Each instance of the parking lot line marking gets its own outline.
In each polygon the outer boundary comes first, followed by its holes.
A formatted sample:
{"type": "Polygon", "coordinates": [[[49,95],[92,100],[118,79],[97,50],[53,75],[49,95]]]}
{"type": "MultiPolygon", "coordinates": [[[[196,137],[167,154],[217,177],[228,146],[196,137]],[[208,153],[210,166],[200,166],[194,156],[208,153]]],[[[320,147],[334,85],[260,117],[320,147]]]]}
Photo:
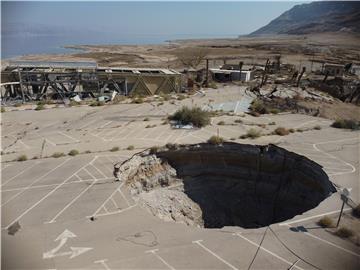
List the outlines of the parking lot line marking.
{"type": "Polygon", "coordinates": [[[173,270],[177,270],[167,262],[159,255],[156,253],[158,250],[159,249],[155,249],[151,250],[145,251],[145,253],[151,253],[156,257],[162,262],[170,269],[173,270]]]}
{"type": "MultiPolygon", "coordinates": [[[[18,221],[24,216],[28,213],[34,208],[51,195],[58,189],[64,185],[74,174],[72,174],[60,184],[53,189],[44,196],[38,201],[28,208],[20,215],[7,225],[5,228],[6,230],[10,226],[15,222],[18,221]]],[[[72,159],[73,158],[69,158],[49,172],[49,173],[54,170],[58,168],[59,166],[72,159]]],[[[86,164],[77,171],[74,173],[76,173],[89,164],[86,164]]],[[[37,181],[39,181],[38,179],[37,181]]]]}
{"type": "Polygon", "coordinates": [[[92,166],[94,169],[95,167],[95,171],[96,169],[102,176],[106,178],[107,177],[102,171],[92,164],[89,165],[92,166]]]}
{"type": "Polygon", "coordinates": [[[73,199],[60,211],[49,221],[43,222],[46,223],[52,223],[56,222],[56,219],[68,208],[77,200],[86,192],[99,181],[97,180],[95,180],[87,187],[82,191],[73,199]]]}
{"type": "Polygon", "coordinates": [[[100,164],[101,165],[104,167],[106,168],[104,169],[107,169],[112,175],[113,171],[113,170],[109,168],[107,168],[109,167],[104,164],[106,163],[101,162],[99,158],[98,161],[100,164]]]}
{"type": "Polygon", "coordinates": [[[94,263],[100,263],[103,267],[104,265],[104,269],[107,270],[111,270],[107,264],[106,263],[107,259],[104,259],[100,260],[94,261],[94,263]]]}
{"type": "MultiPolygon", "coordinates": [[[[8,192],[22,190],[28,190],[40,188],[53,187],[55,187],[61,184],[48,184],[46,185],[40,185],[29,187],[17,188],[1,190],[1,192],[8,192]]],[[[69,185],[79,183],[77,184],[84,182],[92,182],[96,180],[92,179],[88,179],[84,180],[82,179],[78,181],[74,181],[63,184],[65,185],[69,185]]],[[[114,178],[100,178],[102,179],[97,179],[100,180],[109,180],[114,178]]]]}
{"type": "MultiPolygon", "coordinates": [[[[29,185],[26,187],[30,187],[32,186],[36,183],[41,180],[52,172],[59,168],[60,167],[72,158],[68,158],[70,159],[67,159],[63,162],[43,175],[39,178],[33,182],[29,185]]],[[[9,202],[11,201],[23,193],[26,190],[23,190],[13,196],[8,200],[2,204],[1,203],[1,207],[5,205],[9,202]]]]}
{"type": "Polygon", "coordinates": [[[6,166],[7,165],[2,165],[1,163],[1,171],[5,170],[5,169],[14,165],[15,164],[10,164],[6,166]]]}
{"type": "Polygon", "coordinates": [[[106,157],[114,166],[114,162],[116,162],[110,158],[110,156],[106,156],[106,157]]]}
{"type": "Polygon", "coordinates": [[[114,199],[112,197],[111,200],[117,209],[119,209],[119,208],[114,199]]]}
{"type": "MultiPolygon", "coordinates": [[[[280,223],[277,225],[282,226],[287,226],[291,224],[297,223],[309,220],[320,217],[327,215],[335,214],[340,212],[342,210],[334,210],[336,211],[332,211],[316,215],[315,215],[308,217],[292,221],[288,222],[280,223]]],[[[344,208],[344,211],[350,210],[352,208],[344,208]]]]}
{"type": "Polygon", "coordinates": [[[111,123],[112,123],[112,121],[108,121],[108,122],[104,124],[101,126],[99,127],[102,128],[103,128],[111,123]]]}
{"type": "Polygon", "coordinates": [[[83,168],[84,171],[90,175],[90,177],[91,177],[95,180],[96,180],[96,176],[95,178],[86,168],[87,166],[83,168]]]}
{"type": "Polygon", "coordinates": [[[73,136],[70,136],[60,131],[58,131],[58,133],[70,139],[75,142],[79,142],[81,141],[77,139],[72,137],[73,136]]]}
{"type": "Polygon", "coordinates": [[[132,206],[131,205],[127,199],[122,192],[120,188],[119,190],[118,190],[123,198],[126,202],[128,206],[132,206]]]}
{"type": "Polygon", "coordinates": [[[74,176],[80,180],[78,181],[85,181],[76,174],[78,173],[75,173],[74,176]]]}
{"type": "Polygon", "coordinates": [[[208,252],[219,260],[221,261],[232,269],[234,270],[238,270],[238,268],[237,268],[228,262],[212,251],[206,247],[202,244],[200,243],[204,240],[195,240],[197,241],[192,241],[192,243],[199,245],[199,246],[208,252]]]}
{"type": "MultiPolygon", "coordinates": [[[[315,239],[316,239],[329,245],[339,249],[345,252],[360,258],[360,254],[358,254],[352,251],[342,247],[338,245],[328,241],[308,232],[301,232],[304,234],[315,239]]],[[[286,226],[291,227],[291,226],[287,224],[286,226]]]]}
{"type": "Polygon", "coordinates": [[[239,100],[238,102],[237,100],[236,105],[233,112],[236,113],[237,111],[238,106],[239,104],[239,100]]]}
{"type": "Polygon", "coordinates": [[[351,140],[359,140],[359,137],[353,137],[355,138],[350,138],[335,140],[328,141],[324,141],[316,143],[316,145],[323,144],[325,144],[337,142],[341,142],[351,140]]]}
{"type": "Polygon", "coordinates": [[[121,188],[124,183],[121,183],[119,187],[114,191],[110,195],[100,206],[94,213],[92,216],[96,216],[100,209],[104,207],[105,205],[113,196],[118,190],[119,189],[121,188]]]}
{"type": "Polygon", "coordinates": [[[80,129],[82,129],[88,126],[97,121],[99,120],[97,119],[95,119],[91,121],[84,125],[79,128],[80,129]]]}
{"type": "Polygon", "coordinates": [[[174,137],[173,141],[174,139],[174,143],[175,143],[180,139],[184,137],[187,131],[185,130],[184,130],[179,134],[177,135],[179,136],[174,137]]]}
{"type": "Polygon", "coordinates": [[[37,165],[41,163],[42,162],[35,162],[34,164],[28,167],[14,176],[2,183],[1,186],[4,186],[5,185],[12,180],[22,174],[29,169],[30,169],[37,165]]]}
{"type": "MultiPolygon", "coordinates": [[[[356,168],[351,164],[337,157],[322,150],[317,147],[318,144],[325,144],[323,143],[325,142],[321,143],[322,142],[313,144],[312,145],[316,151],[317,151],[328,156],[329,157],[339,161],[345,164],[351,168],[351,170],[346,172],[341,172],[335,174],[337,175],[348,174],[352,173],[356,171],[356,168]]],[[[335,142],[337,141],[333,141],[331,143],[335,142]]],[[[343,141],[345,140],[341,140],[339,141],[343,141]]]]}
{"type": "Polygon", "coordinates": [[[30,149],[31,147],[26,144],[20,139],[17,141],[20,142],[22,145],[23,143],[23,145],[26,149],[30,149]]]}
{"type": "Polygon", "coordinates": [[[118,133],[120,131],[119,135],[120,134],[121,134],[125,132],[127,130],[125,129],[120,129],[119,131],[119,128],[115,128],[115,129],[103,132],[103,134],[101,136],[106,139],[110,139],[110,141],[112,137],[110,137],[114,134],[118,133]]]}
{"type": "Polygon", "coordinates": [[[233,235],[237,236],[245,240],[258,248],[259,248],[264,251],[278,259],[284,262],[290,266],[292,266],[300,270],[304,270],[304,269],[300,267],[295,265],[291,262],[290,262],[282,257],[267,249],[263,247],[258,245],[258,244],[247,238],[240,234],[242,233],[238,232],[233,234],[233,235]]]}

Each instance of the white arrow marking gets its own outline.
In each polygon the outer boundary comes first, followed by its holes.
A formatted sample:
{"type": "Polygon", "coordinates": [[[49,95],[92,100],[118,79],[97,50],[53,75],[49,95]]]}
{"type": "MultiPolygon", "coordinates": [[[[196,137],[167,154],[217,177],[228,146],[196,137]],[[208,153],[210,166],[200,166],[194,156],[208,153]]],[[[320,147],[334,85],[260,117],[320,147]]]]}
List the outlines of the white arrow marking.
{"type": "Polygon", "coordinates": [[[82,247],[70,247],[70,248],[72,251],[72,255],[70,256],[70,260],[71,259],[80,255],[94,248],[82,247]]]}
{"type": "Polygon", "coordinates": [[[104,267],[104,269],[109,270],[111,269],[109,267],[106,263],[107,259],[104,259],[100,260],[94,261],[94,263],[99,263],[103,265],[104,267]]]}
{"type": "Polygon", "coordinates": [[[65,228],[64,232],[59,235],[54,241],[57,241],[62,239],[73,238],[78,237],[75,234],[70,231],[66,229],[65,228]]]}
{"type": "Polygon", "coordinates": [[[55,242],[60,240],[60,242],[58,246],[51,250],[47,252],[43,253],[43,259],[47,259],[55,257],[64,256],[70,255],[70,259],[71,259],[80,255],[92,249],[93,248],[81,247],[70,247],[71,251],[57,253],[66,243],[68,238],[75,238],[76,236],[75,234],[70,231],[66,229],[63,233],[62,233],[54,240],[55,242]]]}

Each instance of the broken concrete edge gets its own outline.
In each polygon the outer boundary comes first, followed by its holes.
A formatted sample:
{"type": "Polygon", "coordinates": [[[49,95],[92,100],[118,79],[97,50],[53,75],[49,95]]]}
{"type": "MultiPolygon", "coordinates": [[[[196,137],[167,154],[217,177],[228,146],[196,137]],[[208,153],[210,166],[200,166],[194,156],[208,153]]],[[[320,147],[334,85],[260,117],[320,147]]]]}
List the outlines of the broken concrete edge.
{"type": "MultiPolygon", "coordinates": [[[[157,153],[174,150],[188,150],[193,148],[197,148],[208,145],[208,146],[221,147],[225,145],[241,145],[247,147],[257,147],[260,149],[265,149],[269,150],[270,148],[275,149],[279,149],[284,150],[289,153],[295,154],[300,157],[306,159],[307,161],[320,168],[323,169],[323,166],[305,156],[278,146],[272,143],[262,145],[256,144],[241,144],[234,142],[224,142],[220,144],[215,145],[208,143],[184,144],[169,144],[163,146],[155,146],[147,148],[141,151],[135,153],[130,157],[121,162],[115,163],[114,166],[114,170],[113,175],[119,180],[117,177],[117,173],[120,167],[136,156],[142,156],[150,154],[152,148],[157,148],[156,152],[152,154],[157,154],[157,153]],[[174,148],[169,148],[169,145],[173,146],[174,148]]],[[[336,189],[341,188],[337,185],[336,185],[331,181],[336,189]]]]}
{"type": "Polygon", "coordinates": [[[319,164],[305,157],[272,144],[266,145],[254,145],[226,142],[220,145],[205,143],[185,145],[168,145],[161,147],[150,148],[135,154],[125,161],[114,166],[114,175],[125,184],[134,199],[138,204],[165,221],[173,221],[189,225],[208,228],[219,228],[225,226],[240,226],[246,228],[260,227],[292,218],[313,208],[337,190],[319,164]]]}

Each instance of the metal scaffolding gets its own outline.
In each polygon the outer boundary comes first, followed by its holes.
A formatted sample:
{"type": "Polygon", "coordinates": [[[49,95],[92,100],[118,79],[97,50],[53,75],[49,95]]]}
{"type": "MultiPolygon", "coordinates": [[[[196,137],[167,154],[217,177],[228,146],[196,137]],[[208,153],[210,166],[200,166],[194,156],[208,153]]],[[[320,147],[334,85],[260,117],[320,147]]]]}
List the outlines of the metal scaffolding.
{"type": "Polygon", "coordinates": [[[46,99],[46,98],[59,99],[68,98],[78,94],[84,96],[90,96],[94,97],[103,95],[115,91],[121,95],[144,96],[164,93],[179,92],[181,88],[181,74],[173,70],[167,69],[135,68],[107,67],[98,67],[96,62],[51,62],[29,61],[12,61],[5,69],[1,71],[1,96],[2,102],[14,100],[22,100],[22,102],[46,99]]]}

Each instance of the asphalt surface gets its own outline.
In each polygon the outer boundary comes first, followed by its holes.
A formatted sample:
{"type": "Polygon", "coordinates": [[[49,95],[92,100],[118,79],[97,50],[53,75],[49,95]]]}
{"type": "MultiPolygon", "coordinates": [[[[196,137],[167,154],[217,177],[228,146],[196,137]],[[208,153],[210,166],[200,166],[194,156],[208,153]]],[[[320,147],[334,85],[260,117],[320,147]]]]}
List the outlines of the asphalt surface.
{"type": "Polygon", "coordinates": [[[268,228],[248,229],[237,227],[225,227],[221,229],[203,229],[160,220],[135,203],[121,182],[115,182],[112,172],[114,163],[123,161],[144,148],[169,142],[194,143],[207,140],[210,136],[218,133],[226,139],[235,138],[238,143],[276,143],[287,149],[306,156],[323,165],[331,180],[339,186],[352,188],[351,197],[355,202],[360,202],[359,175],[359,132],[351,132],[331,128],[329,120],[302,115],[287,114],[281,115],[268,115],[260,117],[226,115],[213,118],[212,125],[198,130],[175,130],[166,125],[162,125],[162,118],[184,104],[197,104],[205,107],[211,97],[218,104],[241,99],[235,90],[229,89],[227,93],[218,98],[218,90],[204,96],[164,105],[138,104],[117,105],[94,108],[58,108],[40,112],[20,111],[5,113],[2,118],[2,150],[10,153],[2,156],[1,183],[2,269],[210,269],[263,269],[360,269],[360,247],[347,240],[338,237],[317,226],[316,222],[322,215],[337,216],[341,205],[340,195],[336,192],[317,207],[288,221],[272,225],[268,228]],[[311,129],[286,136],[266,136],[253,140],[241,140],[236,138],[258,124],[267,124],[274,121],[277,125],[266,125],[264,132],[279,127],[311,129]],[[67,152],[74,148],[82,152],[90,149],[92,153],[56,158],[43,158],[57,152],[67,152]],[[43,157],[22,162],[7,162],[20,155],[43,157]],[[117,145],[121,150],[114,152],[107,151],[117,145]],[[125,149],[131,144],[136,148],[131,151],[125,149]],[[242,119],[243,123],[233,124],[235,119],[242,119]],[[216,125],[220,121],[225,121],[226,125],[216,125]],[[9,229],[14,229],[15,233],[9,235],[9,229]],[[157,126],[152,128],[146,128],[147,124],[157,126]],[[320,130],[312,128],[317,125],[321,126],[320,130]],[[149,121],[143,121],[145,117],[149,117],[149,121]]]}

